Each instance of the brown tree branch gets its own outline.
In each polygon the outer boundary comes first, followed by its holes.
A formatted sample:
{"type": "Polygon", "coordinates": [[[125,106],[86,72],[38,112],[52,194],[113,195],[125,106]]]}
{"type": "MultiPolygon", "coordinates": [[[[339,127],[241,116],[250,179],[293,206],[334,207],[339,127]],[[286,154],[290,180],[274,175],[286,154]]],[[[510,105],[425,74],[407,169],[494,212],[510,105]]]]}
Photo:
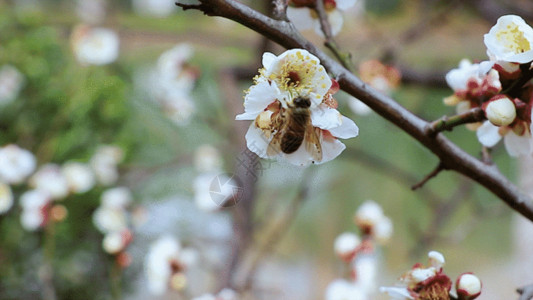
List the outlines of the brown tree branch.
{"type": "MultiPolygon", "coordinates": [[[[418,141],[437,156],[445,167],[455,171],[472,179],[485,187],[501,199],[513,209],[533,222],[533,200],[501,174],[495,166],[489,166],[464,151],[441,134],[434,136],[428,133],[427,127],[431,124],[412,113],[389,97],[380,93],[363,82],[340,64],[328,56],[314,45],[301,36],[290,22],[273,20],[235,0],[200,0],[200,4],[195,7],[207,14],[228,18],[240,23],[269,38],[287,48],[304,48],[319,58],[328,71],[335,77],[344,91],[361,100],[380,115],[400,128],[418,141]]],[[[180,6],[186,8],[191,6],[177,3],[180,6]]]]}
{"type": "Polygon", "coordinates": [[[468,111],[451,117],[445,116],[438,120],[431,123],[428,127],[427,135],[435,135],[440,132],[445,131],[451,131],[454,127],[465,124],[483,121],[485,117],[484,111],[480,107],[474,108],[468,111]]]}

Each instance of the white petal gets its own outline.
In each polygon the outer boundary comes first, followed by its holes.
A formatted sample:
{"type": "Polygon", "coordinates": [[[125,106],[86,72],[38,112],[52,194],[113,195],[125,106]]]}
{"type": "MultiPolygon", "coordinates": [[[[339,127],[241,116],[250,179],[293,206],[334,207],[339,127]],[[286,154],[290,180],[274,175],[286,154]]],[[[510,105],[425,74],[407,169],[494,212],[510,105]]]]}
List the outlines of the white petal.
{"type": "Polygon", "coordinates": [[[344,116],[342,116],[342,121],[341,125],[335,128],[333,128],[329,130],[332,135],[338,138],[340,138],[344,139],[356,137],[358,134],[359,130],[356,124],[350,119],[344,116]]]}
{"type": "Polygon", "coordinates": [[[314,23],[314,19],[312,18],[311,11],[309,8],[305,8],[305,7],[300,8],[290,7],[291,6],[287,7],[287,16],[289,19],[299,31],[306,30],[312,28],[314,23]]]}
{"type": "Polygon", "coordinates": [[[501,139],[502,138],[498,131],[499,131],[499,127],[495,126],[488,121],[485,121],[482,126],[480,126],[477,130],[476,134],[478,139],[481,144],[487,147],[492,147],[498,143],[501,139]]]}
{"type": "Polygon", "coordinates": [[[352,96],[350,96],[348,100],[348,105],[351,110],[356,114],[362,116],[370,114],[373,110],[364,103],[358,99],[352,96]]]}
{"type": "Polygon", "coordinates": [[[390,294],[388,295],[394,299],[403,299],[401,300],[410,299],[414,299],[409,293],[409,291],[404,287],[380,287],[380,292],[390,294]]]}
{"type": "Polygon", "coordinates": [[[263,67],[267,69],[271,67],[271,66],[275,61],[277,57],[277,56],[272,53],[268,52],[265,52],[262,57],[262,63],[263,67]]]}
{"type": "Polygon", "coordinates": [[[504,138],[504,144],[506,149],[510,156],[516,157],[521,156],[530,155],[532,151],[531,146],[531,135],[526,134],[522,136],[516,135],[513,131],[509,131],[504,138]]]}
{"type": "MultiPolygon", "coordinates": [[[[279,160],[282,161],[298,166],[304,167],[308,166],[313,163],[313,157],[307,152],[306,148],[303,144],[302,146],[298,148],[298,150],[293,153],[289,154],[281,153],[279,160]]],[[[323,147],[322,150],[324,151],[323,147]]]]}
{"type": "Polygon", "coordinates": [[[244,103],[245,113],[241,114],[236,117],[236,120],[254,120],[257,116],[260,113],[270,104],[276,100],[281,94],[277,86],[274,82],[269,83],[269,82],[265,80],[260,80],[257,84],[252,86],[249,91],[245,97],[244,103]]]}
{"type": "Polygon", "coordinates": [[[311,119],[313,127],[318,127],[322,129],[329,130],[333,128],[336,128],[342,125],[342,115],[335,109],[329,107],[324,104],[322,104],[315,108],[311,110],[311,119]]]}
{"type": "Polygon", "coordinates": [[[257,154],[260,158],[268,158],[267,153],[267,149],[270,139],[266,137],[262,130],[258,128],[252,123],[249,128],[245,136],[246,141],[248,149],[253,152],[257,154]]]}
{"type": "Polygon", "coordinates": [[[321,146],[322,146],[322,152],[323,154],[322,161],[318,162],[315,163],[317,164],[321,164],[332,160],[342,153],[342,152],[346,147],[344,144],[337,139],[332,137],[328,137],[323,139],[321,146]]]}
{"type": "Polygon", "coordinates": [[[346,10],[350,8],[356,4],[357,0],[336,0],[336,8],[340,10],[346,10]]]}

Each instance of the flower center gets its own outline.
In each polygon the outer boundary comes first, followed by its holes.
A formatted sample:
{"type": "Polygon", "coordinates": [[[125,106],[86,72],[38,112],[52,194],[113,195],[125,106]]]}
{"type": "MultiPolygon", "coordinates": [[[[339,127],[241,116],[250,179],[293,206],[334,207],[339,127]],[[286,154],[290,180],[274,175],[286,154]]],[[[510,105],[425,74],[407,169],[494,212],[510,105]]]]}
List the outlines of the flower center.
{"type": "Polygon", "coordinates": [[[294,71],[289,71],[287,75],[287,86],[298,86],[300,82],[300,77],[298,73],[294,71]]]}
{"type": "Polygon", "coordinates": [[[511,24],[506,26],[506,30],[502,30],[497,33],[496,36],[499,41],[506,42],[505,44],[507,49],[515,53],[522,53],[531,50],[531,46],[528,40],[524,36],[523,32],[521,32],[516,24],[511,24]]]}

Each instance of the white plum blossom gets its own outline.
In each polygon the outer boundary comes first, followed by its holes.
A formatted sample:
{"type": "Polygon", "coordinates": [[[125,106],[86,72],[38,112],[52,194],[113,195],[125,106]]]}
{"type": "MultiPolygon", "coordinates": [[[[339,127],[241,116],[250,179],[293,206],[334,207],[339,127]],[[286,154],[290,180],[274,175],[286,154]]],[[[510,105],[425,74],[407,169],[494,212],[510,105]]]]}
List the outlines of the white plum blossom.
{"type": "Polygon", "coordinates": [[[94,174],[90,167],[86,164],[81,163],[77,162],[66,162],[62,167],[62,172],[67,181],[70,191],[74,193],[84,193],[92,189],[95,184],[96,179],[94,174]]]}
{"type": "Polygon", "coordinates": [[[365,300],[369,299],[361,287],[355,283],[342,279],[337,279],[330,283],[327,288],[325,294],[325,300],[365,300]]]}
{"type": "Polygon", "coordinates": [[[9,185],[5,183],[0,181],[0,214],[3,214],[7,212],[12,207],[14,198],[13,194],[9,185]]]}
{"type": "Polygon", "coordinates": [[[104,186],[108,186],[114,184],[118,179],[119,174],[117,167],[119,163],[123,160],[124,156],[122,149],[116,146],[108,145],[102,145],[97,148],[96,152],[90,160],[89,164],[93,171],[95,175],[98,182],[104,186]]]}
{"type": "Polygon", "coordinates": [[[193,47],[188,44],[179,44],[161,54],[155,66],[144,72],[140,72],[136,77],[137,85],[143,90],[147,92],[151,100],[158,104],[162,109],[166,116],[179,126],[187,125],[196,110],[191,94],[198,75],[198,73],[196,69],[188,65],[188,62],[194,54],[193,47]]]}
{"type": "Polygon", "coordinates": [[[163,0],[133,0],[132,2],[134,11],[138,14],[161,18],[170,16],[171,14],[175,12],[176,6],[173,1],[163,0]]]}
{"type": "MultiPolygon", "coordinates": [[[[322,32],[319,18],[317,13],[313,7],[314,5],[314,1],[307,3],[308,1],[304,1],[306,3],[302,5],[297,5],[299,1],[293,1],[287,8],[287,16],[291,22],[295,25],[297,29],[302,31],[312,29],[320,36],[324,37],[324,33],[322,32]]],[[[324,0],[324,9],[326,13],[328,21],[329,21],[332,35],[337,35],[342,28],[343,22],[343,13],[341,12],[348,10],[356,4],[357,0],[324,0]]]]}
{"type": "MultiPolygon", "coordinates": [[[[358,129],[353,121],[341,115],[336,108],[336,101],[332,98],[330,89],[335,93],[338,85],[332,87],[332,81],[318,59],[307,51],[303,49],[291,49],[278,56],[267,52],[263,56],[263,67],[260,71],[260,75],[254,79],[255,83],[246,93],[244,103],[244,113],[236,116],[236,120],[254,120],[245,136],[248,148],[262,158],[275,158],[295,165],[306,166],[312,163],[320,164],[331,160],[338,156],[346,147],[337,138],[351,138],[358,135],[358,129]],[[286,153],[279,151],[273,154],[268,152],[269,144],[277,134],[284,134],[281,132],[283,125],[278,122],[288,122],[282,116],[287,115],[297,98],[310,100],[310,122],[317,135],[321,148],[321,160],[317,160],[304,146],[300,146],[297,150],[291,153],[286,153]]],[[[302,145],[308,141],[304,140],[302,145]]]]}
{"type": "Polygon", "coordinates": [[[3,65],[0,69],[0,105],[5,105],[10,103],[17,98],[22,87],[24,83],[25,79],[23,75],[18,69],[11,65],[3,65]]]}
{"type": "Polygon", "coordinates": [[[74,30],[72,36],[72,46],[77,60],[83,65],[104,65],[112,63],[118,58],[119,52],[119,36],[112,30],[104,28],[95,28],[85,25],[79,25],[74,30]]]}
{"type": "Polygon", "coordinates": [[[148,284],[149,291],[154,295],[161,295],[165,293],[169,287],[176,289],[182,289],[186,283],[186,278],[184,274],[185,268],[187,267],[184,263],[181,256],[182,248],[180,242],[171,236],[166,235],[159,238],[151,245],[144,262],[144,269],[148,284]]]}
{"type": "Polygon", "coordinates": [[[47,221],[49,217],[48,212],[48,208],[52,200],[48,192],[40,190],[30,190],[23,193],[20,198],[20,205],[22,209],[21,218],[21,224],[23,228],[29,231],[34,231],[43,226],[47,221]]]}
{"type": "Polygon", "coordinates": [[[59,200],[64,198],[68,195],[69,191],[69,184],[61,169],[58,165],[52,163],[48,163],[40,167],[37,171],[29,180],[30,185],[34,188],[42,191],[46,191],[54,200],[59,200]]]}
{"type": "Polygon", "coordinates": [[[500,61],[516,63],[528,63],[533,61],[533,51],[532,47],[533,39],[533,30],[521,17],[514,15],[506,15],[499,18],[494,26],[490,29],[489,33],[484,35],[484,42],[487,48],[487,53],[492,61],[500,61]]]}
{"type": "Polygon", "coordinates": [[[36,165],[36,159],[32,153],[13,144],[11,144],[0,148],[0,181],[10,184],[20,184],[30,175],[35,171],[36,165]]]}

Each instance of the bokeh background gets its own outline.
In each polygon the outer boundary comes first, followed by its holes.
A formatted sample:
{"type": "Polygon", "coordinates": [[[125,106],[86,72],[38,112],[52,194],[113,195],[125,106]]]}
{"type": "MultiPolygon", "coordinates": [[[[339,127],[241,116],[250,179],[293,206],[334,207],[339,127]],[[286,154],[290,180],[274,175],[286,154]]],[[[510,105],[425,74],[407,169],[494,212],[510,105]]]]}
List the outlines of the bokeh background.
{"type": "MultiPolygon", "coordinates": [[[[279,55],[284,49],[266,42],[261,36],[231,21],[207,17],[196,11],[181,11],[170,1],[51,1],[14,0],[0,2],[0,67],[10,65],[20,72],[21,84],[12,100],[0,104],[0,146],[15,144],[34,153],[38,167],[48,163],[90,162],[101,145],[115,145],[124,156],[117,164],[119,177],[113,184],[98,184],[85,193],[72,193],[55,203],[65,208],[66,216],[34,230],[28,230],[21,225],[22,206],[19,196],[32,188],[29,181],[11,186],[15,200],[13,206],[0,216],[0,299],[189,299],[204,293],[217,291],[232,250],[234,206],[215,210],[198,203],[197,179],[202,173],[198,160],[219,152],[218,172],[232,174],[245,152],[243,131],[246,121],[234,121],[235,114],[242,112],[242,91],[250,86],[265,48],[279,55]],[[152,296],[147,288],[145,258],[151,242],[168,233],[195,251],[195,266],[188,268],[187,293],[170,291],[162,296],[152,296]],[[104,235],[93,223],[103,192],[116,186],[129,188],[133,199],[128,208],[128,224],[134,239],[126,248],[128,262],[117,268],[117,255],[107,253],[102,246],[104,235]],[[99,66],[81,61],[75,51],[79,24],[110,29],[117,34],[120,44],[117,60],[99,66]],[[162,54],[185,43],[191,53],[182,67],[191,87],[177,93],[175,107],[163,101],[154,74],[162,54]]],[[[347,275],[347,267],[333,254],[333,240],[343,231],[358,231],[352,220],[357,207],[367,199],[377,201],[395,224],[391,240],[379,249],[378,285],[393,285],[397,277],[417,262],[425,262],[428,250],[442,251],[447,260],[445,269],[452,278],[468,270],[476,273],[484,283],[484,291],[479,299],[514,299],[514,288],[529,281],[518,273],[517,241],[513,229],[513,212],[482,187],[452,172],[443,172],[415,192],[409,188],[436,167],[439,160],[407,135],[377,115],[352,110],[348,102],[355,100],[340,92],[336,95],[340,112],[354,120],[360,129],[359,137],[344,141],[348,149],[332,162],[304,169],[258,159],[254,164],[255,206],[251,220],[255,230],[247,255],[252,259],[266,241],[271,245],[259,259],[251,299],[322,299],[328,282],[347,275]]],[[[529,1],[469,1],[361,1],[344,15],[344,27],[336,39],[342,48],[351,52],[356,65],[374,58],[396,66],[404,75],[404,82],[390,93],[397,101],[427,121],[453,114],[455,109],[444,105],[442,99],[453,92],[445,84],[444,75],[464,58],[480,61],[486,59],[483,38],[499,15],[514,11],[533,14],[529,1]],[[496,3],[493,11],[488,10],[485,2],[496,3]]],[[[477,157],[482,149],[473,132],[461,126],[443,134],[477,157]]],[[[494,162],[512,181],[518,182],[518,160],[509,158],[501,145],[492,152],[494,162]]],[[[321,38],[312,31],[303,34],[320,46],[321,38]]],[[[263,1],[244,1],[256,9],[264,10],[263,1]]]]}

